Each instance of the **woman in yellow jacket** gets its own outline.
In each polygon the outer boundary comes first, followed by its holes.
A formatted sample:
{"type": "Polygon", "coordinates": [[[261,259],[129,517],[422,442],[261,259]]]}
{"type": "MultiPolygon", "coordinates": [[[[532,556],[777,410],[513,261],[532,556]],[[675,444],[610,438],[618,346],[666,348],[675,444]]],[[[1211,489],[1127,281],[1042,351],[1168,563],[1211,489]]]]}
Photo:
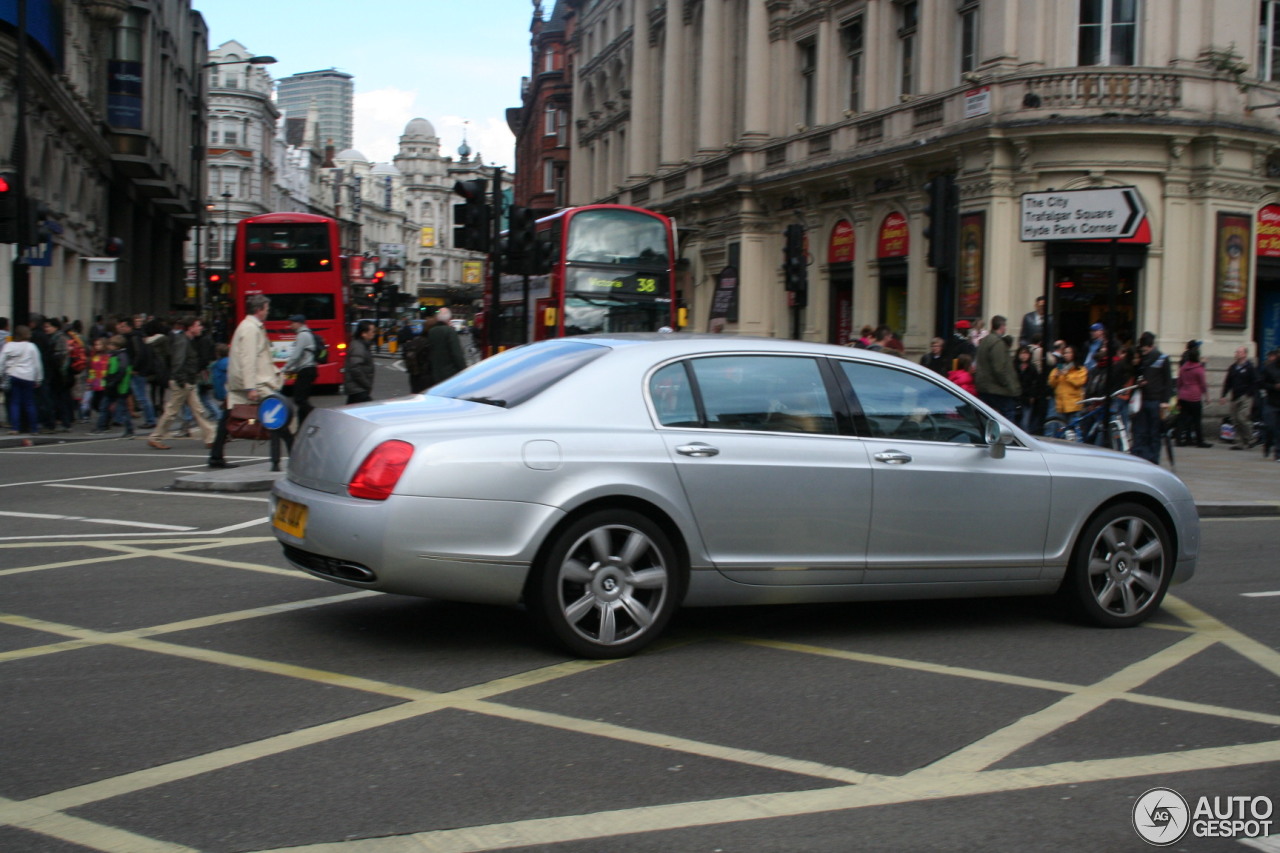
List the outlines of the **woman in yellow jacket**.
{"type": "Polygon", "coordinates": [[[1054,391],[1057,411],[1064,415],[1072,415],[1080,411],[1084,397],[1084,390],[1088,376],[1087,368],[1075,362],[1076,355],[1074,346],[1066,346],[1057,367],[1050,372],[1049,382],[1054,391]]]}

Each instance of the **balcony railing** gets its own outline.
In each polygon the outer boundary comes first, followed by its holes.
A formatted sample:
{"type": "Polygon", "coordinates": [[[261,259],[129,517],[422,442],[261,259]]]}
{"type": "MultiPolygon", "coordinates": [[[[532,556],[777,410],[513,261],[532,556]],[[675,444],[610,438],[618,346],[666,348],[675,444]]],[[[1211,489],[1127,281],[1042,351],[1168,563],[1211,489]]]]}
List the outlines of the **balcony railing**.
{"type": "MultiPolygon", "coordinates": [[[[1089,71],[1073,70],[1068,72],[1041,74],[1026,80],[1026,93],[1039,99],[1039,105],[1047,109],[1087,109],[1172,110],[1182,107],[1182,77],[1174,74],[1131,71],[1089,71]]],[[[1035,104],[1034,100],[1028,99],[1028,104],[1035,104]]]]}

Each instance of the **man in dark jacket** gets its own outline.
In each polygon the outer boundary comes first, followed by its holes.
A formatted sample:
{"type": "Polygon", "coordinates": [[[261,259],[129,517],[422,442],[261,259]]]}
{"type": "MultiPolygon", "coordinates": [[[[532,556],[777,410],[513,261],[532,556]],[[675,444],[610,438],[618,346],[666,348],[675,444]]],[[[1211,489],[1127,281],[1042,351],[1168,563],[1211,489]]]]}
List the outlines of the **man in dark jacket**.
{"type": "Polygon", "coordinates": [[[466,361],[457,332],[451,325],[452,315],[448,308],[441,308],[435,316],[435,322],[426,332],[430,373],[428,387],[444,381],[465,368],[466,361]]]}
{"type": "Polygon", "coordinates": [[[375,364],[370,345],[376,330],[373,322],[365,320],[358,323],[355,334],[351,340],[344,369],[344,389],[347,395],[346,404],[371,402],[375,371],[375,364]]]}
{"type": "Polygon", "coordinates": [[[1141,396],[1141,406],[1134,416],[1133,422],[1134,440],[1132,453],[1155,464],[1159,464],[1160,442],[1164,429],[1163,420],[1174,391],[1169,357],[1156,348],[1154,334],[1148,330],[1140,335],[1139,344],[1140,362],[1138,370],[1137,382],[1141,396]]]}
{"type": "Polygon", "coordinates": [[[172,337],[168,389],[169,395],[163,412],[148,440],[149,447],[168,451],[169,446],[163,443],[164,431],[171,419],[180,419],[183,406],[188,406],[200,428],[206,447],[211,447],[218,428],[206,416],[198,395],[198,382],[201,372],[206,365],[202,364],[198,349],[193,341],[202,333],[202,322],[199,318],[183,317],[174,325],[179,332],[172,337]]]}
{"type": "Polygon", "coordinates": [[[1276,460],[1280,462],[1280,348],[1270,350],[1266,362],[1260,372],[1260,383],[1263,393],[1263,421],[1266,432],[1264,448],[1264,459],[1269,451],[1276,460]]]}
{"type": "Polygon", "coordinates": [[[1242,346],[1236,349],[1234,362],[1229,367],[1224,378],[1221,403],[1228,405],[1230,415],[1235,432],[1235,440],[1231,446],[1231,450],[1243,450],[1254,446],[1255,438],[1253,431],[1253,416],[1252,412],[1260,382],[1259,372],[1248,357],[1248,347],[1242,346]]]}
{"type": "Polygon", "coordinates": [[[979,397],[1011,421],[1015,420],[1017,399],[1021,392],[1021,385],[1014,367],[1009,343],[1006,337],[1007,319],[999,314],[992,317],[990,333],[982,338],[978,346],[975,362],[976,372],[975,382],[979,397]]]}

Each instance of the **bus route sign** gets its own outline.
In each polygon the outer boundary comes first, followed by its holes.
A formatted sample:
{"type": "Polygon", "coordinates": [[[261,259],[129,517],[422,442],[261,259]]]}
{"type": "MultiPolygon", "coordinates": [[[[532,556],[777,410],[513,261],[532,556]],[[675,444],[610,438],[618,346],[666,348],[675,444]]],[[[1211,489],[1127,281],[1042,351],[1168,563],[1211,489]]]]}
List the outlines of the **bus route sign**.
{"type": "Polygon", "coordinates": [[[1146,208],[1136,187],[1123,187],[1024,193],[1021,197],[1021,242],[1110,239],[1122,239],[1134,236],[1146,214],[1146,208]]]}

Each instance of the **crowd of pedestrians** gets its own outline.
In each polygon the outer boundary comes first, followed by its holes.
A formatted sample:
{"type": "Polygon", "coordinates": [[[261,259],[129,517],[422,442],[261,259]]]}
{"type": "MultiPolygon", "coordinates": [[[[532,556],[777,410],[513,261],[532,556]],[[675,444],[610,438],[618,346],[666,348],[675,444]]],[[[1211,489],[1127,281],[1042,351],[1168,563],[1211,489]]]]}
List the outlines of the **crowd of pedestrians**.
{"type": "MultiPolygon", "coordinates": [[[[1005,316],[993,316],[988,325],[980,321],[958,320],[950,338],[934,337],[919,363],[972,393],[1029,432],[1043,436],[1048,419],[1057,415],[1068,421],[1095,407],[1131,435],[1132,453],[1157,464],[1164,440],[1186,447],[1209,448],[1214,437],[1241,451],[1262,445],[1264,458],[1280,459],[1280,349],[1271,350],[1260,367],[1250,361],[1248,347],[1239,347],[1225,375],[1219,402],[1228,409],[1221,430],[1206,433],[1204,406],[1212,399],[1200,340],[1189,340],[1177,363],[1157,347],[1155,333],[1143,332],[1136,341],[1119,339],[1101,323],[1093,323],[1079,345],[1057,338],[1048,349],[1042,343],[1049,326],[1042,296],[1023,318],[1016,345],[1005,316]]],[[[851,346],[901,354],[903,350],[887,327],[865,327],[851,346]]],[[[1093,439],[1104,444],[1107,431],[1099,429],[1093,439]]]]}

